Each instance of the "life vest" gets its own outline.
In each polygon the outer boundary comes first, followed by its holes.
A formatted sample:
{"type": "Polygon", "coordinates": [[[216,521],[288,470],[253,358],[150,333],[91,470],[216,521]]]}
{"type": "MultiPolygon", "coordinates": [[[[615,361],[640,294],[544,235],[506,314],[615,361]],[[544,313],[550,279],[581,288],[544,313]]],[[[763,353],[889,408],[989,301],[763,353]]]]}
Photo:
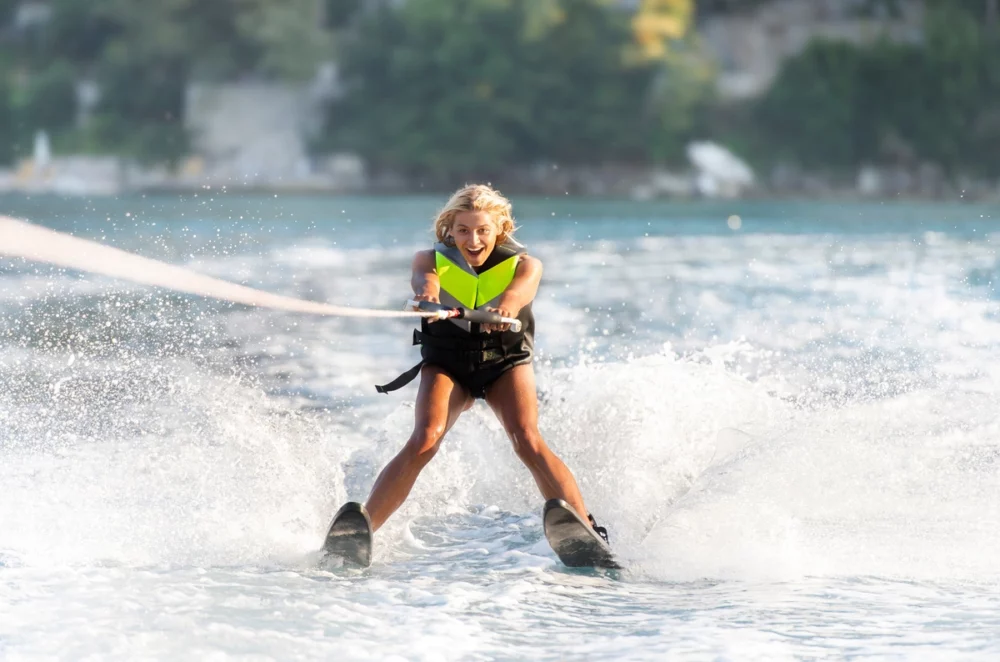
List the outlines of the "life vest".
{"type": "MultiPolygon", "coordinates": [[[[445,369],[476,395],[478,390],[473,383],[478,375],[500,374],[509,367],[532,361],[533,350],[534,319],[530,303],[520,310],[518,318],[521,323],[520,331],[509,330],[501,333],[482,334],[478,324],[459,319],[450,319],[445,322],[422,321],[420,330],[414,330],[413,345],[421,345],[422,361],[389,383],[375,387],[381,394],[397,390],[414,379],[426,362],[445,369]]],[[[520,257],[527,252],[524,246],[510,239],[495,247],[478,272],[470,266],[457,247],[439,243],[434,246],[436,271],[440,285],[439,299],[442,304],[473,309],[494,307],[513,280],[520,257]]]]}
{"type": "MultiPolygon", "coordinates": [[[[434,245],[436,270],[441,287],[440,302],[446,306],[479,309],[494,307],[514,277],[520,256],[526,253],[525,247],[509,238],[504,244],[495,246],[478,272],[470,266],[458,248],[441,243],[434,245]]],[[[449,320],[464,330],[471,332],[474,328],[468,321],[457,319],[449,320]]]]}

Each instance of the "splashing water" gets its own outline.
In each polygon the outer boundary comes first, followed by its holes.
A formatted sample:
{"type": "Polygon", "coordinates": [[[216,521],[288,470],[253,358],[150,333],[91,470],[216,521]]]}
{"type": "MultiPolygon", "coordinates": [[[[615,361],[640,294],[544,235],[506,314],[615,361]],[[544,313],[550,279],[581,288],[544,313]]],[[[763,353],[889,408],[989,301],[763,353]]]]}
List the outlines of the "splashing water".
{"type": "MultiPolygon", "coordinates": [[[[589,505],[629,568],[620,575],[565,570],[541,536],[540,497],[489,409],[479,404],[460,420],[398,514],[378,533],[375,566],[363,573],[326,568],[316,554],[329,517],[344,499],[363,499],[375,475],[411,432],[413,389],[392,398],[375,397],[372,386],[413,363],[407,323],[305,318],[190,299],[22,263],[0,263],[0,638],[0,658],[248,657],[330,659],[608,658],[661,659],[668,654],[728,658],[996,656],[1000,610],[992,552],[1000,543],[1000,421],[998,404],[1000,312],[992,275],[1000,272],[995,233],[921,229],[916,221],[875,235],[846,223],[790,232],[747,210],[740,234],[715,227],[727,219],[648,222],[636,211],[615,225],[593,216],[549,225],[522,218],[523,239],[547,266],[537,306],[541,430],[576,475],[589,505]]],[[[419,242],[383,249],[370,223],[332,229],[306,222],[249,243],[206,219],[231,250],[188,258],[187,267],[284,294],[353,305],[394,308],[405,298],[406,264],[419,242]]],[[[158,226],[170,252],[196,251],[197,243],[170,224],[158,226]]],[[[142,223],[113,235],[119,247],[143,252],[142,223]]],[[[385,216],[378,202],[358,200],[359,215],[385,216]]]]}

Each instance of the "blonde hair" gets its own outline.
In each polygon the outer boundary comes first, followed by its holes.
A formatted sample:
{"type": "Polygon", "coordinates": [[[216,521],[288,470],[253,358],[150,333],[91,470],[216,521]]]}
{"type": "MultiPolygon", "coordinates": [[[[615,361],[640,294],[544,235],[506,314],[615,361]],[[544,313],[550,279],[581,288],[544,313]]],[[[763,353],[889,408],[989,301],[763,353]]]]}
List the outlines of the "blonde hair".
{"type": "Polygon", "coordinates": [[[464,211],[488,212],[493,220],[498,232],[497,243],[501,244],[513,236],[516,228],[512,213],[512,206],[509,200],[498,191],[487,185],[476,184],[465,186],[454,193],[434,221],[434,232],[438,241],[453,246],[453,242],[448,235],[457,214],[464,211]]]}

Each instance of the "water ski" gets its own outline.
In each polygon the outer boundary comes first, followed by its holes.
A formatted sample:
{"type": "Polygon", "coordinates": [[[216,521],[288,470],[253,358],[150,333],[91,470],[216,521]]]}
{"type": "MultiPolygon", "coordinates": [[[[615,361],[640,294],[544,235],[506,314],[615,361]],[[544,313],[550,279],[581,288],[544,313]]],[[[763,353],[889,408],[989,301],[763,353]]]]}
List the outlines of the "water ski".
{"type": "Polygon", "coordinates": [[[347,564],[365,567],[371,565],[372,549],[372,531],[370,518],[364,506],[356,502],[348,502],[338,510],[331,523],[325,541],[323,550],[326,554],[340,558],[347,564]]]}
{"type": "Polygon", "coordinates": [[[568,567],[592,567],[620,569],[610,548],[593,529],[589,523],[580,517],[570,505],[561,499],[551,499],[545,503],[543,517],[545,535],[550,545],[562,562],[568,567]]]}

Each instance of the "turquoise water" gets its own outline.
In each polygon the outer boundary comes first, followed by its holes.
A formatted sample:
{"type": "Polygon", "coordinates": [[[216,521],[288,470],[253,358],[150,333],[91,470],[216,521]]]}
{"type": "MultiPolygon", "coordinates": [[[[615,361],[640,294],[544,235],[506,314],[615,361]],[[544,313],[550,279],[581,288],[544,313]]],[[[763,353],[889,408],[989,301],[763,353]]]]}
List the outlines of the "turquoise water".
{"type": "MultiPolygon", "coordinates": [[[[514,201],[521,239],[546,265],[536,309],[542,433],[569,465],[628,568],[621,573],[568,570],[559,564],[540,534],[541,499],[489,410],[479,404],[462,418],[402,509],[378,535],[375,562],[366,572],[325,567],[315,555],[330,515],[345,499],[363,499],[376,472],[410,434],[414,385],[388,398],[372,388],[416,362],[407,322],[306,317],[205,301],[36,265],[0,261],[0,628],[0,658],[19,659],[713,659],[994,659],[1000,650],[1000,604],[994,551],[1000,543],[1000,372],[999,209],[972,205],[736,202],[671,204],[559,199],[514,201]]],[[[339,304],[399,310],[407,295],[409,258],[430,243],[430,219],[441,198],[242,198],[207,191],[195,197],[108,200],[0,199],[1,212],[269,291],[339,304]]]]}

